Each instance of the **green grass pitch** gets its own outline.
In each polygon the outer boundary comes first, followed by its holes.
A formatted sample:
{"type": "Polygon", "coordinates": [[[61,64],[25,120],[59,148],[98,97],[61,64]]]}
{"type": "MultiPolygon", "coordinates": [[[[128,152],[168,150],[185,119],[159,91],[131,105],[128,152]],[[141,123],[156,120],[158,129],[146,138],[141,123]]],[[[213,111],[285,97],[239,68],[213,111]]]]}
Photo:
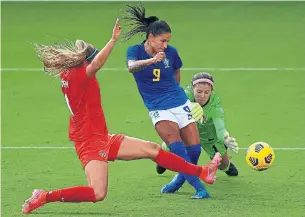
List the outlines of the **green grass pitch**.
{"type": "MultiPolygon", "coordinates": [[[[189,200],[193,192],[190,186],[186,185],[176,195],[160,195],[160,188],[171,179],[175,173],[167,172],[162,176],[158,176],[155,171],[155,165],[148,160],[110,163],[109,193],[106,201],[94,204],[88,203],[75,204],[59,203],[49,204],[33,213],[36,217],[71,216],[91,217],[98,216],[140,216],[202,216],[206,217],[215,216],[261,216],[268,217],[287,216],[298,217],[305,216],[305,171],[304,167],[305,151],[305,87],[305,42],[305,2],[172,2],[170,3],[145,3],[148,15],[156,15],[168,22],[172,29],[172,44],[177,47],[187,70],[181,70],[182,86],[187,85],[193,74],[200,71],[193,68],[216,68],[209,71],[216,77],[215,90],[220,95],[225,111],[227,128],[238,140],[240,147],[246,148],[255,141],[266,141],[275,148],[303,148],[303,150],[276,150],[276,158],[273,167],[263,172],[257,172],[250,169],[244,161],[245,149],[237,155],[230,153],[240,172],[240,176],[232,179],[219,171],[216,185],[207,186],[212,198],[208,200],[189,200]],[[230,71],[219,70],[227,67],[230,71]],[[269,68],[279,68],[272,72],[269,68]]],[[[2,20],[1,55],[2,73],[2,147],[38,146],[73,147],[67,137],[69,111],[66,107],[60,88],[59,81],[31,68],[41,68],[30,42],[51,43],[55,41],[83,39],[101,48],[110,37],[115,18],[122,15],[119,11],[125,3],[115,2],[79,3],[7,2],[2,4],[1,16],[2,20]]],[[[73,149],[2,149],[2,205],[2,216],[9,217],[21,216],[21,205],[34,188],[43,188],[47,190],[86,184],[84,173],[73,149]]],[[[118,43],[105,67],[112,70],[101,71],[98,75],[101,87],[104,108],[110,131],[114,133],[123,133],[157,142],[161,142],[152,125],[132,77],[125,68],[125,54],[128,46],[141,41],[141,37],[136,37],[130,41],[118,43]]],[[[203,165],[208,159],[203,153],[200,161],[203,165]]]]}

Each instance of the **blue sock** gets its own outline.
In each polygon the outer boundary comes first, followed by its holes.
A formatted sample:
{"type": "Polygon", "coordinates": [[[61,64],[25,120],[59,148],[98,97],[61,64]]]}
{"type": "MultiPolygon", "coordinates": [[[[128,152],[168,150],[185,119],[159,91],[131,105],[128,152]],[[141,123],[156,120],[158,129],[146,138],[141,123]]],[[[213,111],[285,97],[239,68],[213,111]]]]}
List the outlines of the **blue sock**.
{"type": "Polygon", "coordinates": [[[201,144],[196,144],[198,145],[194,145],[186,147],[186,150],[192,163],[197,165],[198,163],[199,158],[201,153],[201,144]]]}
{"type": "MultiPolygon", "coordinates": [[[[197,165],[198,163],[199,158],[201,153],[201,145],[199,144],[197,145],[195,145],[186,147],[186,150],[191,162],[192,163],[197,165]]],[[[180,173],[177,175],[176,175],[172,181],[173,183],[174,181],[177,186],[182,186],[184,184],[185,180],[184,176],[180,173]]]]}
{"type": "MultiPolygon", "coordinates": [[[[175,177],[177,183],[183,182],[185,181],[181,179],[184,178],[196,189],[196,191],[204,190],[205,188],[201,182],[198,177],[185,174],[181,174],[179,173],[178,177],[175,177]]],[[[187,162],[191,162],[191,161],[182,142],[174,142],[169,145],[170,151],[175,154],[181,157],[187,161],[187,162]]],[[[198,157],[199,159],[199,156],[198,157]]],[[[197,160],[198,162],[198,159],[197,160]]]]}

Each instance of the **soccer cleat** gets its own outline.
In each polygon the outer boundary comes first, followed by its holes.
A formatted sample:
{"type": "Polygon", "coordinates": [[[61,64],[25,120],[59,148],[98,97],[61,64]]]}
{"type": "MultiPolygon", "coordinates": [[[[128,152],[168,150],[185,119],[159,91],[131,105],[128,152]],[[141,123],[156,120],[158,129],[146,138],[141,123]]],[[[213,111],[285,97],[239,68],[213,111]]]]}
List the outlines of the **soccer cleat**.
{"type": "Polygon", "coordinates": [[[225,172],[228,176],[238,176],[238,171],[234,164],[232,163],[230,163],[229,168],[230,169],[225,172]]]}
{"type": "Polygon", "coordinates": [[[161,188],[161,193],[174,193],[179,190],[180,187],[178,187],[170,183],[165,185],[161,188]]]}
{"type": "Polygon", "coordinates": [[[202,166],[202,172],[199,177],[202,180],[208,184],[212,184],[215,183],[216,179],[216,173],[217,169],[220,164],[221,159],[222,159],[220,154],[221,153],[217,152],[211,162],[205,166],[202,166]]]}
{"type": "Polygon", "coordinates": [[[42,206],[46,203],[46,198],[47,192],[43,190],[37,189],[36,189],[32,192],[32,196],[28,199],[26,200],[22,206],[22,211],[24,214],[28,214],[32,212],[34,210],[42,206]]]}
{"type": "Polygon", "coordinates": [[[178,173],[169,184],[164,185],[161,189],[161,193],[174,193],[180,189],[184,183],[185,181],[185,179],[182,180],[182,182],[178,182],[177,177],[178,177],[178,173]]]}
{"type": "Polygon", "coordinates": [[[156,169],[157,173],[159,174],[163,174],[167,169],[162,167],[158,165],[157,164],[156,169]]]}
{"type": "Polygon", "coordinates": [[[201,191],[197,191],[191,198],[192,199],[201,199],[210,198],[210,194],[205,190],[199,190],[201,191]]]}

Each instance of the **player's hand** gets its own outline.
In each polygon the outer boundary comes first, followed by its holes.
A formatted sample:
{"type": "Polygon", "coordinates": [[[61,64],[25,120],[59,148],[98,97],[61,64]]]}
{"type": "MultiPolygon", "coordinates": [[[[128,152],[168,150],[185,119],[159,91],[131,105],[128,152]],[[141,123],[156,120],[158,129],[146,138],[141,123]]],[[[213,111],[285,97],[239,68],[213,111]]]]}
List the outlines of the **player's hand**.
{"type": "Polygon", "coordinates": [[[165,52],[158,52],[153,58],[155,63],[160,62],[166,57],[165,52]]]}
{"type": "Polygon", "coordinates": [[[120,35],[121,31],[121,26],[119,26],[119,20],[117,17],[116,22],[114,26],[112,36],[112,40],[113,40],[117,41],[120,35]]]}
{"type": "Polygon", "coordinates": [[[203,110],[199,103],[192,103],[191,109],[191,113],[194,119],[197,121],[199,120],[202,121],[203,117],[203,110]]]}
{"type": "Polygon", "coordinates": [[[230,149],[237,154],[239,149],[238,144],[237,142],[236,144],[236,140],[235,138],[230,136],[228,132],[226,132],[224,138],[224,142],[227,148],[230,149]]]}

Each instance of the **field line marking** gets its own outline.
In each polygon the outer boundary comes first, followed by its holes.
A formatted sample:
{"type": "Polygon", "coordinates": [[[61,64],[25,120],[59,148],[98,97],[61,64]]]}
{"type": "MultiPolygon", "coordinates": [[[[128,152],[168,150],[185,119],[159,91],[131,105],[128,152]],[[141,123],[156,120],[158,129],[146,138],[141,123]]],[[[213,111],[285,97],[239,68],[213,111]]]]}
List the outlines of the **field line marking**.
{"type": "MultiPolygon", "coordinates": [[[[74,147],[72,146],[1,146],[1,149],[74,149],[74,147]]],[[[294,147],[290,148],[273,148],[274,150],[278,150],[293,151],[298,150],[305,151],[305,148],[301,147],[300,148],[294,147]]],[[[249,148],[238,148],[241,150],[246,150],[249,148]]]]}
{"type": "MultiPolygon", "coordinates": [[[[199,67],[188,67],[184,68],[181,68],[182,71],[305,71],[305,68],[300,68],[284,67],[280,68],[274,67],[239,67],[225,68],[213,67],[209,68],[199,67]]],[[[43,71],[43,68],[1,68],[1,72],[10,72],[29,71],[43,71]]],[[[127,71],[127,68],[104,68],[100,70],[103,71],[127,71]]]]}

